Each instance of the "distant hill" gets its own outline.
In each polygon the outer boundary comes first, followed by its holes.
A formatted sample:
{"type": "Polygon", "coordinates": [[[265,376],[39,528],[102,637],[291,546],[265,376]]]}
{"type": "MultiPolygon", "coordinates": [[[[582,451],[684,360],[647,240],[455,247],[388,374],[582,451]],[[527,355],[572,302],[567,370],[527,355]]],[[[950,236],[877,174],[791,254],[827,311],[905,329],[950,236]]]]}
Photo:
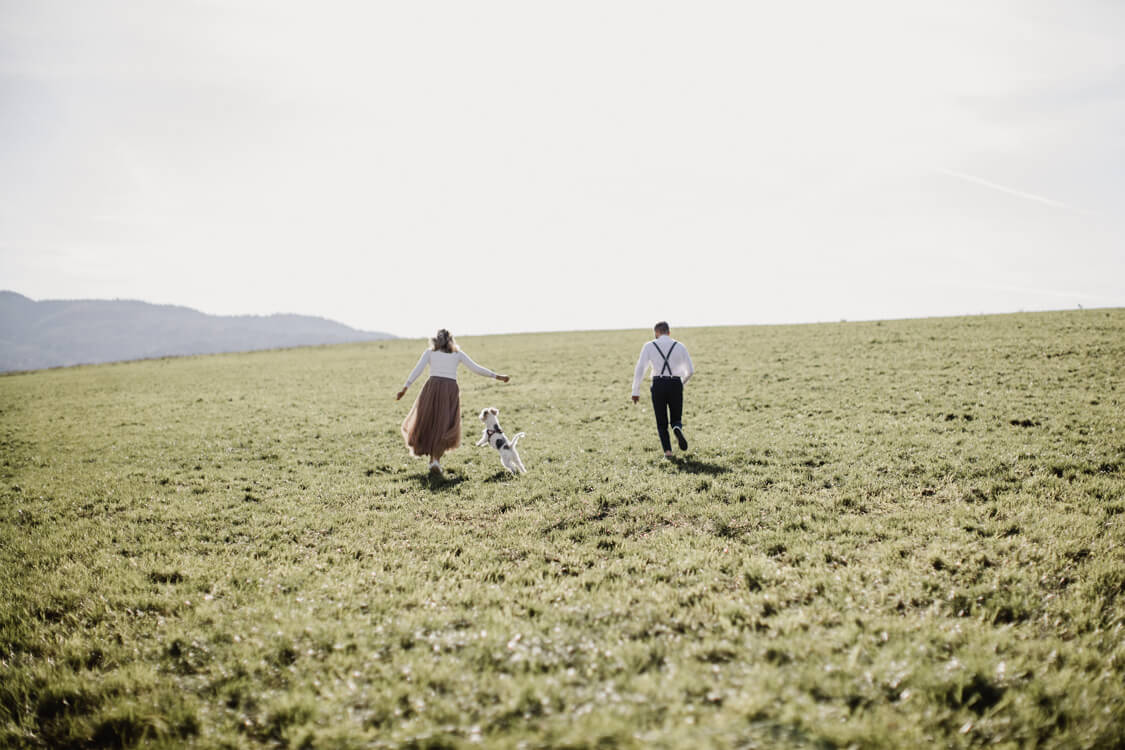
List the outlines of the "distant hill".
{"type": "Polygon", "coordinates": [[[387,333],[361,331],[323,318],[284,314],[264,316],[212,316],[184,307],[123,300],[33,300],[11,291],[0,291],[0,372],[150,358],[356,342],[395,338],[387,333]]]}

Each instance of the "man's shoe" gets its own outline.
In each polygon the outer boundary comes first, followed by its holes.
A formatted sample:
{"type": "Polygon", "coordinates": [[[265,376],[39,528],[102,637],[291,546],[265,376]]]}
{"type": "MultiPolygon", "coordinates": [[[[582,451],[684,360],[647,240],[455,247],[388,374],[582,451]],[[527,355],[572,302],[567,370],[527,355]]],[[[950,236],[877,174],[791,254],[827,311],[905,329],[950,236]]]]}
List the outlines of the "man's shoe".
{"type": "Polygon", "coordinates": [[[675,435],[680,449],[686,451],[688,448],[688,443],[686,439],[683,434],[681,427],[673,427],[673,431],[675,435]]]}
{"type": "Polygon", "coordinates": [[[443,473],[439,461],[433,461],[430,465],[429,470],[430,475],[435,476],[439,476],[443,473]]]}

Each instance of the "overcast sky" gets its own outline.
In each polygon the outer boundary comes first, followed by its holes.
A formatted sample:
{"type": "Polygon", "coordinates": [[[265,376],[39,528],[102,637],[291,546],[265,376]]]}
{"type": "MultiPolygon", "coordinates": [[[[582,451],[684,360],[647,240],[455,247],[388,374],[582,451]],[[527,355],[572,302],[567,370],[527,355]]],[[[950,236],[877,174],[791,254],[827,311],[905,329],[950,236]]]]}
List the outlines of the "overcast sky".
{"type": "Polygon", "coordinates": [[[0,0],[0,286],[36,298],[126,298],[190,306],[214,314],[293,312],[328,317],[356,327],[421,337],[444,325],[456,334],[645,327],[662,318],[676,326],[848,320],[1125,305],[1125,4],[1119,0],[688,2],[491,2],[317,2],[0,0]]]}

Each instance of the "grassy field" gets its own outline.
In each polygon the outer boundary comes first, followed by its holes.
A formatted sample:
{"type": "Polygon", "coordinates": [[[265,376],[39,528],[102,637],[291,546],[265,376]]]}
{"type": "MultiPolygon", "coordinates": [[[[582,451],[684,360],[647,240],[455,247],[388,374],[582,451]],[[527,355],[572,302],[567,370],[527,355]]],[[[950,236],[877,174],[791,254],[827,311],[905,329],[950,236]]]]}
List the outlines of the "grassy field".
{"type": "Polygon", "coordinates": [[[464,446],[447,457],[448,476],[431,481],[423,461],[408,458],[397,429],[421,383],[400,403],[392,398],[424,345],[415,341],[142,362],[29,373],[0,379],[0,747],[640,748],[893,747],[1125,747],[1125,309],[918,321],[672,330],[691,350],[699,374],[687,388],[685,418],[691,451],[671,463],[661,459],[650,406],[629,403],[630,372],[647,331],[466,338],[460,342],[477,361],[513,377],[507,386],[463,372],[464,446]],[[506,432],[527,431],[519,447],[530,473],[509,478],[492,450],[472,446],[479,434],[474,413],[496,405],[506,432]]]}

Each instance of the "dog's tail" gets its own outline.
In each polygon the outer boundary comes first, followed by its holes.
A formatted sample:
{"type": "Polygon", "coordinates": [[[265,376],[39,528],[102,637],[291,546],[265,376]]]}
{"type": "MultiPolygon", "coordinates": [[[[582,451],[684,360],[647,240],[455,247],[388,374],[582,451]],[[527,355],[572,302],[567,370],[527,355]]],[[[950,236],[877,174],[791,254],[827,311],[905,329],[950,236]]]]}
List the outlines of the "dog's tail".
{"type": "Polygon", "coordinates": [[[515,448],[520,438],[524,437],[526,433],[520,432],[513,436],[510,442],[511,447],[515,448]]]}

